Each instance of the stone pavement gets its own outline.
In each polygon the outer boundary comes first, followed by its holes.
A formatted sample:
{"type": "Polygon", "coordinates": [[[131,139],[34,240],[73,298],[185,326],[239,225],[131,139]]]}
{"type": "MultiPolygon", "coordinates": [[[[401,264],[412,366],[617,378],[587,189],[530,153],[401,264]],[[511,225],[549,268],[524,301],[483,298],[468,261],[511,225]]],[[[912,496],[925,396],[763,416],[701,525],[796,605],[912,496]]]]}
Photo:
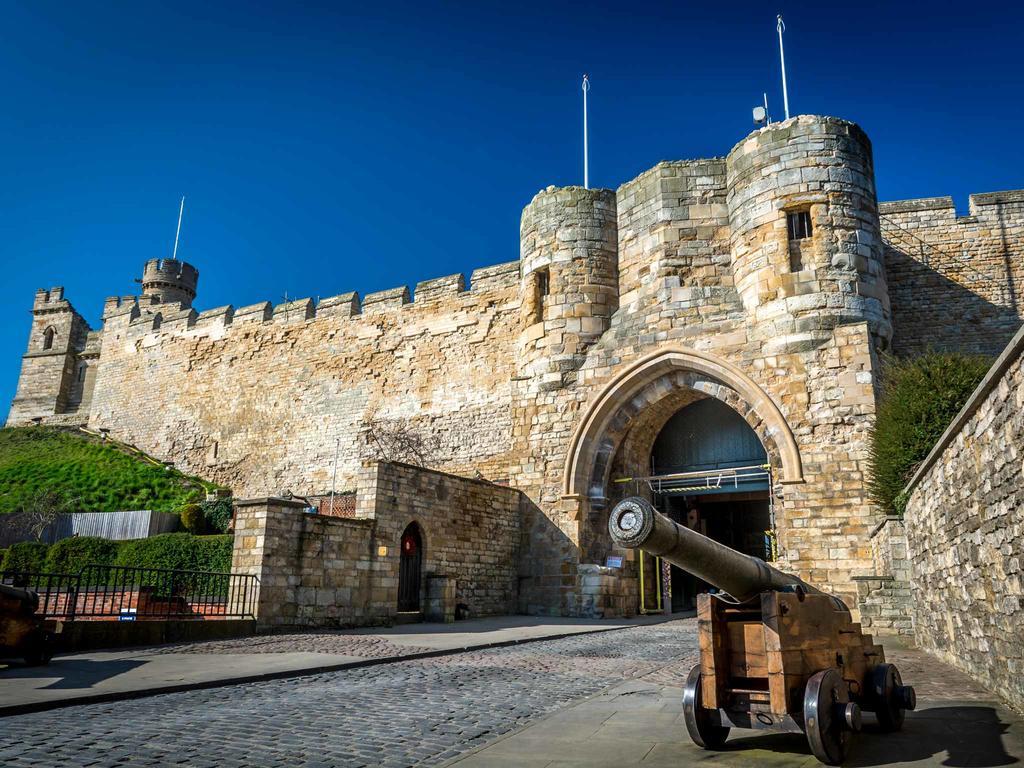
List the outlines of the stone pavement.
{"type": "Polygon", "coordinates": [[[77,701],[94,701],[149,693],[161,690],[176,690],[331,670],[385,661],[569,634],[593,632],[664,621],[664,617],[650,617],[625,620],[595,620],[510,616],[477,619],[453,624],[416,624],[385,628],[265,635],[240,639],[58,656],[48,667],[28,668],[15,664],[0,667],[0,715],[23,711],[25,707],[46,708],[77,701]]]}
{"type": "MultiPolygon", "coordinates": [[[[756,765],[762,767],[821,768],[802,735],[734,731],[723,750],[717,752],[700,750],[689,741],[681,715],[682,677],[690,666],[681,661],[648,676],[623,683],[562,710],[473,752],[448,761],[445,768],[559,768],[640,766],[644,768],[673,768],[701,764],[738,768],[756,765]]],[[[908,714],[903,730],[895,734],[877,733],[872,715],[865,715],[864,731],[857,737],[846,766],[934,766],[991,767],[1017,764],[1024,756],[1024,719],[1001,705],[995,698],[964,675],[919,651],[893,648],[886,657],[900,668],[905,682],[915,685],[919,699],[918,710],[908,714]]]]}
{"type": "Polygon", "coordinates": [[[579,634],[564,638],[337,671],[323,674],[158,695],[136,700],[77,706],[0,719],[0,764],[6,768],[61,766],[186,766],[220,768],[286,766],[290,768],[437,765],[614,684],[663,672],[666,663],[687,669],[696,657],[696,622],[692,619],[606,632],[579,634]]]}
{"type": "MultiPolygon", "coordinates": [[[[0,719],[0,764],[3,768],[181,766],[194,768],[416,766],[556,768],[640,766],[654,768],[699,764],[818,767],[802,736],[735,732],[723,752],[698,751],[687,739],[680,715],[681,684],[697,658],[696,621],[687,620],[402,661],[307,676],[156,695],[136,700],[82,705],[0,719]]],[[[869,722],[857,741],[848,766],[904,765],[982,767],[1012,765],[1024,757],[1024,723],[966,677],[918,651],[894,649],[889,642],[888,656],[918,689],[920,707],[899,734],[877,735],[869,722]]],[[[177,655],[226,660],[220,653],[177,655]]],[[[414,628],[400,632],[409,642],[418,636],[414,628]]]]}

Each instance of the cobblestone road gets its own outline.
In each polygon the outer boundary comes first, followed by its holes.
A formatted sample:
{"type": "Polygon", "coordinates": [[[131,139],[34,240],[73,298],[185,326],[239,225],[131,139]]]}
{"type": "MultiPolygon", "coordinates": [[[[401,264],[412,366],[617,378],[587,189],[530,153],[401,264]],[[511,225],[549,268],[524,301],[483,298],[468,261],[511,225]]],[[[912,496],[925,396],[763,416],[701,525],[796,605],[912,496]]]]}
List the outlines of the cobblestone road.
{"type": "Polygon", "coordinates": [[[546,714],[625,679],[650,676],[662,683],[680,681],[697,657],[696,622],[691,620],[536,642],[523,645],[298,678],[156,696],[138,700],[70,708],[0,719],[0,765],[5,766],[192,766],[196,768],[360,766],[437,765],[546,714]]]}

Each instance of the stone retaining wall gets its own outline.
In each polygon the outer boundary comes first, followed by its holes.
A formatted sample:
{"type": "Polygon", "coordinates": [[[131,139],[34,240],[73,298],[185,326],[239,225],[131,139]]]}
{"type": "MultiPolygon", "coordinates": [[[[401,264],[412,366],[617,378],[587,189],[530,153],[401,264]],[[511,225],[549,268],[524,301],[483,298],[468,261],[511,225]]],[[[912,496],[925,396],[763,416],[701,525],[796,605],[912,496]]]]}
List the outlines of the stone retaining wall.
{"type": "Polygon", "coordinates": [[[889,516],[870,533],[872,555],[875,565],[875,574],[868,576],[854,577],[858,591],[858,605],[861,623],[864,629],[876,635],[913,635],[913,623],[911,613],[910,565],[908,557],[906,532],[903,519],[889,516]]]}
{"type": "Polygon", "coordinates": [[[510,614],[516,610],[520,533],[520,492],[507,487],[402,464],[382,462],[366,468],[360,480],[355,519],[307,513],[305,500],[262,498],[237,502],[232,572],[253,574],[260,578],[257,617],[262,625],[364,626],[390,622],[397,612],[401,536],[410,522],[419,525],[424,546],[420,607],[429,608],[431,577],[446,577],[454,582],[454,595],[441,610],[450,614],[458,602],[467,606],[472,616],[510,614]]]}
{"type": "Polygon", "coordinates": [[[911,566],[912,601],[917,643],[968,673],[1024,711],[1024,571],[1024,480],[1021,476],[1024,434],[1024,328],[1017,333],[908,485],[910,494],[905,516],[911,566]]]}

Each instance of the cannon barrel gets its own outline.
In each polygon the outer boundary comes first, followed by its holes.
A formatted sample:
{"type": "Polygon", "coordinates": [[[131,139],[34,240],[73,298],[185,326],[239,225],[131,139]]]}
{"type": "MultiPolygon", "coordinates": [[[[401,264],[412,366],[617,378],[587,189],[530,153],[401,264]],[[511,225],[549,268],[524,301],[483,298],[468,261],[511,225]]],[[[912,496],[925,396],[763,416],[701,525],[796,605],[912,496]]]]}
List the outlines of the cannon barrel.
{"type": "Polygon", "coordinates": [[[801,589],[808,593],[821,594],[820,590],[810,586],[797,577],[778,571],[759,558],[748,556],[677,523],[657,511],[650,502],[641,497],[629,497],[616,504],[609,517],[609,530],[612,538],[617,544],[626,548],[638,548],[650,554],[661,557],[742,602],[753,598],[764,591],[801,589]]]}

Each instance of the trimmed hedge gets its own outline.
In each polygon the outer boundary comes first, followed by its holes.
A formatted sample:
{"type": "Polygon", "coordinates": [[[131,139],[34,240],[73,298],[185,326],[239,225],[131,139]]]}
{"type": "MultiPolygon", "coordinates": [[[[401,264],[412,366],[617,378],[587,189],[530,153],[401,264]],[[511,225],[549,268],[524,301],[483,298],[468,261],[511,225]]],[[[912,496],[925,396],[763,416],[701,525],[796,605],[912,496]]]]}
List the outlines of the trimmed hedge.
{"type": "Polygon", "coordinates": [[[149,568],[158,568],[224,572],[230,571],[232,543],[233,537],[229,535],[197,536],[186,533],[169,533],[142,539],[123,542],[114,561],[115,565],[149,568]]]}
{"type": "Polygon", "coordinates": [[[886,514],[902,516],[907,501],[902,492],[918,467],[928,454],[987,372],[992,362],[990,358],[945,352],[930,352],[916,358],[902,359],[890,356],[884,358],[881,370],[881,391],[875,424],[871,432],[869,456],[870,477],[868,487],[871,498],[886,514]]]}
{"type": "Polygon", "coordinates": [[[51,546],[41,542],[22,542],[14,545],[5,552],[0,570],[78,574],[88,564],[225,572],[230,572],[233,537],[229,535],[196,536],[186,533],[170,533],[139,540],[114,541],[93,537],[75,537],[62,540],[51,546]]]}
{"type": "Polygon", "coordinates": [[[45,562],[49,545],[42,542],[26,541],[13,544],[5,552],[0,570],[7,571],[32,572],[36,573],[45,571],[45,562]]]}
{"type": "Polygon", "coordinates": [[[97,537],[73,537],[61,540],[49,547],[46,558],[45,569],[48,573],[77,574],[87,565],[112,565],[119,549],[119,542],[97,537]]]}

